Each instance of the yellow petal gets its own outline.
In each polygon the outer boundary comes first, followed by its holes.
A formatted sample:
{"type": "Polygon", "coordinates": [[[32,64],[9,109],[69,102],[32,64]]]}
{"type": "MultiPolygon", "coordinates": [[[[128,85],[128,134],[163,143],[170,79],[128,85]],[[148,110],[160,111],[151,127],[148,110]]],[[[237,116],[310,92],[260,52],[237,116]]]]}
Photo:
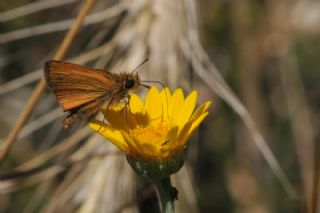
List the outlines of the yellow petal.
{"type": "Polygon", "coordinates": [[[188,133],[190,129],[192,126],[192,124],[195,119],[191,120],[193,119],[189,120],[179,132],[177,141],[181,147],[182,146],[183,146],[185,142],[186,144],[186,140],[183,139],[187,138],[188,133]]]}
{"type": "Polygon", "coordinates": [[[182,89],[178,88],[180,89],[175,90],[175,91],[172,96],[171,101],[169,104],[169,116],[171,119],[171,124],[172,126],[176,126],[177,124],[173,122],[176,121],[176,117],[178,116],[178,113],[180,110],[184,100],[184,97],[182,89]]]}
{"type": "Polygon", "coordinates": [[[101,122],[97,120],[94,120],[89,123],[89,127],[96,131],[104,137],[108,139],[109,141],[115,145],[124,152],[126,152],[128,147],[120,131],[113,128],[108,125],[101,122]]]}
{"type": "Polygon", "coordinates": [[[144,103],[139,96],[135,94],[131,94],[130,96],[130,100],[129,103],[130,109],[133,114],[138,113],[142,113],[143,108],[144,104],[144,103]]]}
{"type": "Polygon", "coordinates": [[[167,104],[171,102],[171,95],[170,91],[167,87],[161,91],[160,94],[162,105],[162,113],[163,111],[162,119],[165,120],[169,120],[169,116],[168,118],[169,112],[169,104],[167,104]]]}
{"type": "Polygon", "coordinates": [[[155,156],[159,156],[159,150],[155,149],[157,148],[151,144],[147,143],[143,143],[145,144],[141,144],[141,147],[144,152],[144,154],[146,157],[155,156]]]}
{"type": "Polygon", "coordinates": [[[206,112],[202,114],[200,115],[202,116],[200,116],[193,122],[191,127],[188,133],[190,135],[192,135],[195,130],[205,118],[210,113],[206,112]]]}
{"type": "Polygon", "coordinates": [[[166,141],[167,140],[169,143],[170,144],[175,143],[177,138],[178,127],[173,127],[175,128],[171,128],[168,132],[166,141]]]}
{"type": "Polygon", "coordinates": [[[192,135],[196,129],[205,118],[208,114],[208,112],[204,112],[206,113],[201,114],[198,118],[193,121],[189,127],[190,128],[186,128],[187,131],[182,135],[181,134],[182,139],[181,137],[181,143],[185,144],[187,141],[192,135]]]}
{"type": "Polygon", "coordinates": [[[141,156],[146,157],[153,156],[157,156],[158,150],[157,152],[157,148],[154,144],[147,141],[140,140],[137,138],[130,136],[124,132],[123,131],[123,135],[124,137],[127,142],[129,149],[131,153],[126,153],[129,154],[138,154],[141,156]]]}
{"type": "Polygon", "coordinates": [[[165,141],[163,141],[160,145],[159,149],[163,152],[163,151],[167,151],[172,149],[172,147],[175,147],[177,142],[177,137],[178,127],[173,127],[175,128],[171,128],[168,133],[166,138],[165,141]]]}
{"type": "Polygon", "coordinates": [[[108,110],[107,110],[104,115],[107,119],[110,125],[111,126],[116,129],[129,129],[128,122],[125,118],[124,113],[126,113],[125,111],[121,111],[117,108],[112,108],[108,110]]]}
{"type": "Polygon", "coordinates": [[[128,147],[128,152],[125,153],[128,154],[133,154],[140,153],[144,154],[144,150],[141,147],[139,143],[140,142],[138,142],[126,132],[125,131],[121,131],[123,137],[126,142],[126,143],[128,147]]]}
{"type": "Polygon", "coordinates": [[[126,107],[124,113],[123,111],[124,115],[124,119],[126,122],[126,126],[124,126],[123,130],[130,130],[136,128],[136,127],[138,124],[137,119],[136,121],[136,116],[133,115],[129,108],[130,107],[126,107]]]}
{"type": "Polygon", "coordinates": [[[175,121],[173,122],[176,123],[178,126],[180,131],[190,118],[194,110],[196,104],[197,98],[197,93],[198,92],[194,91],[190,93],[183,103],[177,116],[175,121]]]}
{"type": "Polygon", "coordinates": [[[164,87],[166,88],[162,89],[160,93],[162,98],[165,98],[163,99],[167,102],[169,102],[169,101],[171,97],[172,96],[170,91],[168,87],[164,87]]]}
{"type": "Polygon", "coordinates": [[[200,106],[193,114],[191,118],[191,119],[195,119],[194,118],[199,116],[206,111],[207,111],[207,110],[212,103],[213,102],[209,101],[205,103],[200,106]]]}
{"type": "Polygon", "coordinates": [[[155,122],[160,121],[162,117],[162,104],[159,91],[158,90],[156,87],[152,87],[148,92],[146,97],[146,101],[144,111],[147,115],[148,113],[149,118],[152,123],[155,122]]]}
{"type": "MultiPolygon", "coordinates": [[[[208,108],[211,104],[211,101],[209,101],[204,104],[201,105],[193,114],[189,120],[180,130],[178,134],[178,141],[181,143],[185,143],[187,139],[191,136],[190,131],[191,128],[195,129],[197,127],[193,126],[194,124],[199,118],[201,116],[205,113],[208,113],[206,112],[208,108]]],[[[204,118],[201,120],[202,121],[204,118]]]]}

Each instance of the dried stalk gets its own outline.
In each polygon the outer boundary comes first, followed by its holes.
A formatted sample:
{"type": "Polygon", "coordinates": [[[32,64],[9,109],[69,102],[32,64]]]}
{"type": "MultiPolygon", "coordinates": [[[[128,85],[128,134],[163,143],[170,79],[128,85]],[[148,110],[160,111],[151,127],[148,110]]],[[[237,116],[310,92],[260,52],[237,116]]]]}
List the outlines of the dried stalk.
{"type": "Polygon", "coordinates": [[[8,11],[6,11],[1,14],[0,15],[0,19],[2,22],[6,22],[19,17],[29,15],[33,13],[38,12],[42,10],[48,9],[64,5],[72,3],[78,1],[76,0],[64,0],[56,1],[58,0],[53,1],[47,0],[48,1],[43,1],[31,3],[8,11]]]}
{"type": "MultiPolygon", "coordinates": [[[[36,26],[30,27],[24,28],[26,29],[21,29],[10,32],[4,33],[0,36],[0,43],[4,43],[11,42],[17,40],[45,34],[52,33],[65,30],[70,29],[70,25],[71,27],[75,19],[69,19],[71,20],[66,20],[50,23],[43,24],[36,26]]],[[[107,9],[87,16],[83,22],[83,26],[87,26],[108,20],[109,20],[117,16],[125,10],[127,4],[123,3],[107,9]]]]}
{"type": "MultiPolygon", "coordinates": [[[[19,132],[23,126],[30,116],[36,104],[39,100],[41,94],[44,89],[46,84],[44,79],[41,79],[34,91],[22,113],[20,115],[3,144],[0,154],[0,165],[4,161],[10,150],[19,132]]],[[[94,4],[96,0],[86,0],[84,4],[80,10],[78,15],[74,23],[71,27],[53,58],[55,60],[61,60],[64,56],[71,45],[72,42],[80,28],[80,27],[86,16],[94,4]]]]}

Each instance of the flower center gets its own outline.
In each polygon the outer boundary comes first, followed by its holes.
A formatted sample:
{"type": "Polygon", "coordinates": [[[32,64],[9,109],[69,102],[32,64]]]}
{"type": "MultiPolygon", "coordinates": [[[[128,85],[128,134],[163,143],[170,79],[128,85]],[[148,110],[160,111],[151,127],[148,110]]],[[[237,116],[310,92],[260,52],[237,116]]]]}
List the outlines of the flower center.
{"type": "Polygon", "coordinates": [[[160,122],[155,125],[143,126],[138,126],[130,132],[132,137],[137,139],[137,140],[141,142],[155,145],[159,145],[163,143],[166,138],[168,133],[169,127],[168,123],[164,122],[160,122]]]}

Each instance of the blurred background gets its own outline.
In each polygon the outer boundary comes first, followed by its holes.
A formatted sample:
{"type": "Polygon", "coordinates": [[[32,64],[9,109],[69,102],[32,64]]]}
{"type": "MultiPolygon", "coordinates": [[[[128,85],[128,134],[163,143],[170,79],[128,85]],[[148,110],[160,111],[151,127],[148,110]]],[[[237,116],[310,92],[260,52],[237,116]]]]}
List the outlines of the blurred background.
{"type": "MultiPolygon", "coordinates": [[[[214,103],[207,118],[189,143],[189,150],[187,162],[183,169],[172,178],[179,192],[179,200],[175,202],[177,212],[320,212],[319,157],[320,54],[320,3],[314,0],[276,1],[249,0],[235,1],[182,0],[176,1],[167,0],[103,1],[97,0],[68,49],[63,60],[114,72],[130,71],[148,56],[150,61],[139,70],[142,79],[162,81],[172,89],[180,87],[187,93],[194,89],[199,92],[199,104],[210,99],[214,103]],[[269,148],[276,158],[270,157],[269,148]]],[[[17,138],[13,140],[0,166],[0,212],[159,212],[156,196],[152,183],[136,176],[126,162],[125,157],[102,138],[90,130],[84,122],[74,125],[68,129],[62,129],[63,112],[48,89],[43,90],[39,101],[32,100],[34,104],[23,128],[14,129],[42,76],[44,63],[53,57],[78,14],[85,1],[73,0],[0,0],[0,71],[0,143],[2,151],[8,142],[8,135],[16,130],[17,138]]]]}

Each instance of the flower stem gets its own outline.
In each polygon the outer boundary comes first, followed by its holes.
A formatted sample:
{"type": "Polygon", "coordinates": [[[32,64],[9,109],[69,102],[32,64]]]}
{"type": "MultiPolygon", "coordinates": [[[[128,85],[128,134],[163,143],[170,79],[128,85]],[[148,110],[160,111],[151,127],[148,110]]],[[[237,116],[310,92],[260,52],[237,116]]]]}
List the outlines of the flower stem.
{"type": "Polygon", "coordinates": [[[174,213],[174,202],[177,198],[178,192],[175,187],[172,186],[171,183],[170,177],[166,177],[166,178],[159,180],[155,181],[156,186],[158,193],[159,201],[161,204],[162,213],[174,213]]]}

